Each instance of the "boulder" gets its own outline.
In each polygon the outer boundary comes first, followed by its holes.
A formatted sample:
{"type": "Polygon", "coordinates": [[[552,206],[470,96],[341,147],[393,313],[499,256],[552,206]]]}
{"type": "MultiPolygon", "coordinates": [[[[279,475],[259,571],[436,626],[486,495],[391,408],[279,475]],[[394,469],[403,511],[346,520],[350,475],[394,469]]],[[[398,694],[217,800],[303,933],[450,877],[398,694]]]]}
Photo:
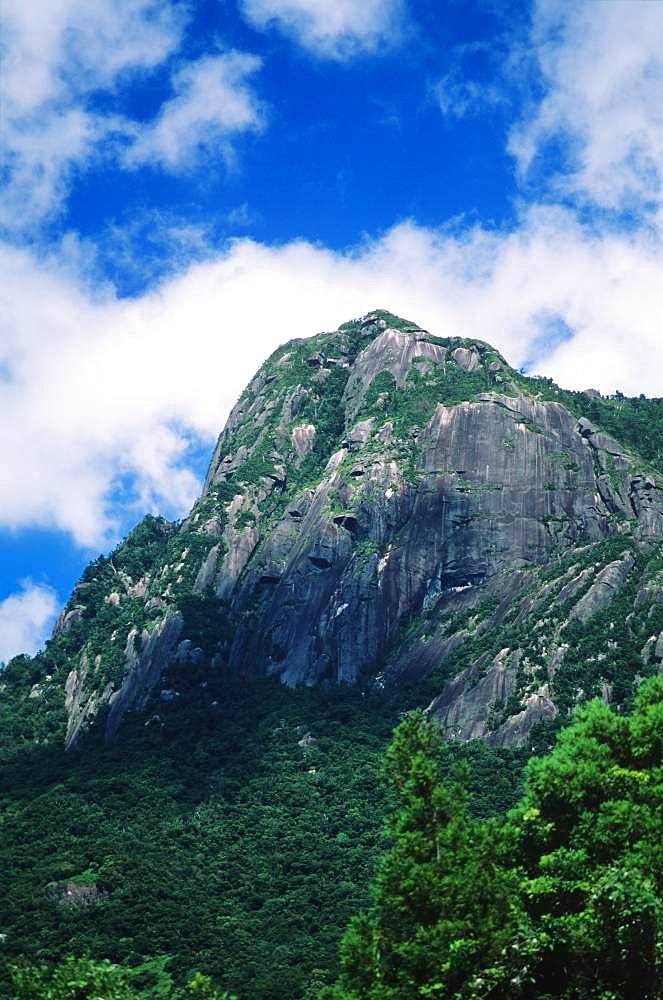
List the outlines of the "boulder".
{"type": "Polygon", "coordinates": [[[478,352],[474,349],[469,349],[462,347],[458,347],[452,352],[451,356],[458,366],[464,370],[470,373],[477,371],[481,366],[481,361],[478,352]]]}
{"type": "Polygon", "coordinates": [[[635,562],[633,554],[627,551],[618,559],[610,563],[598,573],[595,580],[587,592],[572,609],[569,616],[570,620],[578,620],[584,624],[595,614],[607,606],[624,586],[633,567],[635,562]]]}
{"type": "Polygon", "coordinates": [[[316,433],[316,427],[312,424],[298,425],[292,429],[291,436],[292,445],[296,455],[300,463],[312,449],[314,444],[316,433]]]}

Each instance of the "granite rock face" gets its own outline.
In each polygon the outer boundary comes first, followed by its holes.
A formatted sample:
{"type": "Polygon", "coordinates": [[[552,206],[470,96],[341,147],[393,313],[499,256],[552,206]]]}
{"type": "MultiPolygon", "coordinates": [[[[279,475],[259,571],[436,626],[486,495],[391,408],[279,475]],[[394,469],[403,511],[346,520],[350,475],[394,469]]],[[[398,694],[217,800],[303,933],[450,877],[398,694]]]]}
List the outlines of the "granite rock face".
{"type": "MultiPolygon", "coordinates": [[[[450,362],[448,349],[428,340],[425,332],[385,329],[355,358],[344,392],[346,434],[319,476],[315,489],[281,517],[257,546],[230,596],[236,623],[229,655],[230,668],[276,674],[289,684],[356,683],[365,680],[388,655],[403,626],[425,610],[432,597],[485,588],[502,573],[543,563],[551,552],[583,542],[599,542],[613,533],[612,511],[599,490],[596,451],[609,446],[612,454],[624,454],[611,440],[592,445],[577,418],[560,404],[498,390],[478,391],[474,400],[451,405],[439,401],[408,439],[380,436],[387,422],[372,414],[365,418],[367,394],[380,376],[388,373],[402,393],[408,394],[408,373],[433,365],[441,379],[459,351],[462,371],[477,372],[476,358],[489,356],[486,346],[454,348],[450,362]]],[[[225,482],[227,455],[217,455],[208,483],[225,482]]]]}
{"type": "Polygon", "coordinates": [[[267,360],[235,405],[215,449],[202,496],[181,526],[144,527],[139,560],[130,546],[77,588],[57,627],[63,636],[82,629],[93,614],[84,588],[101,589],[119,622],[106,646],[83,645],[65,683],[71,746],[103,710],[107,737],[113,738],[126,712],[143,708],[172,665],[184,663],[176,652],[186,641],[206,661],[246,675],[273,675],[290,685],[359,684],[375,690],[397,691],[413,684],[438,685],[422,700],[454,739],[481,738],[498,747],[525,744],[534,725],[551,721],[572,702],[601,691],[615,680],[595,659],[591,683],[571,685],[568,672],[576,669],[568,632],[605,620],[605,643],[621,641],[623,621],[608,622],[611,608],[632,598],[639,617],[629,625],[634,635],[661,595],[662,583],[647,568],[663,543],[663,477],[645,467],[637,452],[577,410],[586,404],[602,410],[595,396],[568,394],[515,372],[495,350],[479,339],[441,338],[386,313],[376,312],[327,334],[286,344],[267,360]],[[123,660],[107,652],[124,643],[123,660]]]}
{"type": "Polygon", "coordinates": [[[578,620],[585,623],[602,608],[609,604],[617,592],[622,589],[634,565],[635,560],[631,552],[626,552],[621,558],[612,562],[598,573],[590,588],[572,609],[570,615],[571,620],[578,620]]]}
{"type": "Polygon", "coordinates": [[[113,738],[125,714],[130,710],[142,711],[145,707],[149,698],[159,681],[165,665],[172,661],[182,629],[182,616],[176,611],[168,611],[162,621],[152,631],[132,629],[127,637],[125,652],[125,672],[121,684],[109,698],[109,711],[106,723],[106,735],[109,740],[113,738]]]}
{"type": "MultiPolygon", "coordinates": [[[[79,667],[69,674],[66,685],[66,705],[68,716],[66,743],[67,748],[74,748],[90,721],[94,719],[103,705],[108,707],[105,723],[105,733],[108,740],[114,737],[127,711],[131,710],[142,711],[155,688],[165,667],[173,660],[182,627],[182,617],[178,612],[168,611],[162,621],[150,632],[133,628],[128,632],[124,654],[124,666],[122,680],[116,688],[108,682],[100,693],[93,687],[90,693],[90,665],[86,652],[82,655],[79,667]]],[[[92,673],[101,665],[96,659],[92,673]]]]}
{"type": "Polygon", "coordinates": [[[449,737],[464,740],[484,738],[491,734],[490,718],[491,712],[496,704],[505,703],[515,690],[517,669],[522,655],[520,650],[513,652],[506,648],[498,653],[486,669],[485,664],[478,661],[448,684],[444,692],[435,699],[428,708],[429,714],[443,725],[449,737]]]}

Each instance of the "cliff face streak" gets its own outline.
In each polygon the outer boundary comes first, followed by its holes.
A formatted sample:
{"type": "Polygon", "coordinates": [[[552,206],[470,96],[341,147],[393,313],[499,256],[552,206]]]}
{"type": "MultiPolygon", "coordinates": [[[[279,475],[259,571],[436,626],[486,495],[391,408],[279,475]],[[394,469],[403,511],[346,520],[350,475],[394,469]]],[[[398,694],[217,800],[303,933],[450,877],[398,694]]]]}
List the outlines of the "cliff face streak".
{"type": "Polygon", "coordinates": [[[483,585],[503,570],[540,562],[559,540],[571,544],[581,537],[598,540],[610,533],[609,512],[598,493],[590,448],[577,430],[577,422],[562,406],[497,397],[451,407],[439,406],[416,440],[420,453],[416,467],[416,483],[406,482],[396,456],[363,455],[373,438],[353,454],[347,446],[333,455],[304,514],[298,504],[297,530],[292,530],[292,513],[288,511],[249,566],[234,592],[234,607],[239,614],[249,607],[257,610],[248,625],[238,627],[230,656],[230,665],[239,670],[250,662],[290,683],[357,682],[387,650],[404,622],[421,610],[427,596],[483,585]],[[578,468],[557,489],[547,487],[557,479],[560,452],[565,452],[578,468]],[[357,460],[347,482],[342,473],[349,457],[357,460]]]}

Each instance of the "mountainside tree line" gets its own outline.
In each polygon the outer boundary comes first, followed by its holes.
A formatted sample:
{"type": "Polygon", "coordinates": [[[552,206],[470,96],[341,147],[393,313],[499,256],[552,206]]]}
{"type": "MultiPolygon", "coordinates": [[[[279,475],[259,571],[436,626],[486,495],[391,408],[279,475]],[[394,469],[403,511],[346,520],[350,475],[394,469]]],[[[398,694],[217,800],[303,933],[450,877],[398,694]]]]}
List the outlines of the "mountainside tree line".
{"type": "MultiPolygon", "coordinates": [[[[523,795],[514,809],[495,815],[497,805],[516,793],[518,768],[512,760],[514,782],[492,802],[488,788],[491,778],[509,771],[507,759],[488,761],[491,752],[477,745],[463,748],[444,743],[438,728],[420,712],[409,713],[399,725],[384,757],[382,772],[389,812],[386,850],[378,868],[370,904],[351,921],[342,943],[340,980],[330,987],[323,955],[311,956],[305,985],[281,968],[273,940],[262,954],[264,974],[238,997],[303,997],[309,1000],[409,1000],[413,998],[505,998],[651,1000],[661,996],[663,960],[663,677],[642,683],[631,716],[621,716],[598,700],[579,710],[572,725],[563,730],[552,753],[528,762],[523,795]]],[[[104,962],[68,957],[53,970],[36,961],[11,963],[11,985],[3,995],[21,1000],[138,1000],[155,996],[178,1000],[220,1000],[231,996],[198,972],[182,985],[166,971],[166,957],[123,967],[104,962]]],[[[351,694],[340,714],[356,726],[360,719],[351,694]]],[[[307,920],[325,920],[315,893],[311,892],[307,920]]],[[[311,761],[323,765],[323,747],[305,761],[308,779],[311,761]]],[[[89,935],[88,951],[93,954],[104,937],[89,935]]],[[[216,921],[216,948],[224,948],[223,927],[216,921]]],[[[244,962],[252,951],[237,938],[244,962]]],[[[248,838],[245,843],[247,855],[257,845],[248,838]]],[[[331,719],[340,710],[327,703],[331,719]]],[[[269,923],[252,929],[267,934],[269,923]]],[[[286,733],[292,720],[279,720],[286,733]]],[[[375,806],[382,811],[383,792],[375,806]]]]}

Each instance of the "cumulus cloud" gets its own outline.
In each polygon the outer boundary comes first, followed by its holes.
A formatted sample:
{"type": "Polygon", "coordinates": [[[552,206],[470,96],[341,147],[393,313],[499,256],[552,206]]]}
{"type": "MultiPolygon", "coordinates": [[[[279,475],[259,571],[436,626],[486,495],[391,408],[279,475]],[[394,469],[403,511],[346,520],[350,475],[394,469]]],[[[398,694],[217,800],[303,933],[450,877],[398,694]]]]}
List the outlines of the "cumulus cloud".
{"type": "Polygon", "coordinates": [[[179,43],[182,18],[177,7],[154,0],[47,0],[39,5],[38,17],[32,5],[16,0],[7,0],[3,5],[3,19],[5,58],[3,80],[3,93],[12,114],[28,115],[54,102],[65,101],[99,87],[112,86],[122,72],[140,67],[148,68],[159,64],[179,43]]]}
{"type": "Polygon", "coordinates": [[[522,175],[543,161],[553,145],[563,153],[563,164],[557,163],[555,178],[557,189],[575,195],[609,209],[630,209],[661,201],[663,150],[663,5],[647,0],[613,0],[602,4],[592,0],[571,4],[562,0],[538,0],[534,10],[531,44],[539,69],[544,93],[525,120],[514,127],[509,145],[522,175]]]}
{"type": "Polygon", "coordinates": [[[362,53],[373,53],[381,46],[394,44],[398,40],[404,21],[404,7],[401,0],[362,0],[361,4],[353,0],[285,0],[241,0],[240,8],[246,20],[260,31],[273,26],[293,38],[302,46],[316,55],[326,58],[344,60],[362,53]]]}
{"type": "Polygon", "coordinates": [[[102,156],[131,169],[149,162],[174,173],[189,167],[202,150],[219,153],[229,164],[233,158],[232,135],[262,128],[265,110],[247,81],[262,64],[256,56],[234,51],[206,56],[178,66],[171,76],[173,96],[165,102],[152,122],[140,123],[99,109],[98,96],[103,94],[107,104],[132,76],[160,67],[178,50],[188,5],[148,0],[52,0],[40,5],[38,17],[30,3],[8,0],[4,10],[3,143],[4,190],[0,224],[12,233],[25,233],[61,211],[76,173],[86,169],[102,156]]]}
{"type": "Polygon", "coordinates": [[[532,342],[539,344],[538,367],[570,387],[663,395],[663,348],[661,341],[663,243],[658,236],[601,236],[582,226],[568,209],[529,210],[515,231],[503,233],[476,228],[460,233],[434,231],[406,222],[377,239],[340,254],[302,241],[271,247],[246,239],[164,281],[161,286],[134,299],[118,300],[110,289],[92,294],[74,270],[59,259],[37,261],[25,250],[4,249],[0,264],[10,286],[23,291],[3,308],[7,326],[0,339],[0,404],[3,414],[0,437],[4,473],[0,487],[0,524],[14,528],[37,524],[67,530],[81,545],[105,545],[115,529],[121,483],[124,503],[174,514],[185,513],[200,486],[187,461],[190,443],[211,446],[233,402],[264,358],[283,341],[334,327],[377,306],[417,320],[437,335],[478,337],[494,343],[517,367],[531,357],[532,342]],[[569,339],[540,350],[552,319],[569,327],[569,339]]]}
{"type": "Polygon", "coordinates": [[[100,90],[111,91],[130,72],[148,70],[160,64],[179,44],[183,20],[183,7],[162,4],[157,0],[48,0],[35,6],[18,0],[7,0],[3,6],[3,145],[4,169],[7,180],[0,223],[10,229],[27,229],[61,209],[73,172],[86,164],[105,136],[124,125],[119,119],[90,110],[90,96],[100,90]]]}
{"type": "Polygon", "coordinates": [[[242,132],[259,130],[264,124],[263,108],[246,80],[260,68],[261,59],[246,53],[232,51],[219,55],[205,57],[185,65],[174,74],[172,81],[174,96],[163,105],[156,120],[147,126],[136,129],[136,139],[126,152],[125,162],[129,167],[151,162],[172,171],[178,171],[191,165],[201,151],[219,149],[227,161],[233,159],[230,137],[242,132]]]}
{"type": "Polygon", "coordinates": [[[58,609],[58,601],[55,592],[49,587],[36,584],[28,580],[22,583],[21,590],[0,601],[0,662],[7,662],[14,656],[20,653],[32,654],[40,648],[50,631],[58,609]]]}

